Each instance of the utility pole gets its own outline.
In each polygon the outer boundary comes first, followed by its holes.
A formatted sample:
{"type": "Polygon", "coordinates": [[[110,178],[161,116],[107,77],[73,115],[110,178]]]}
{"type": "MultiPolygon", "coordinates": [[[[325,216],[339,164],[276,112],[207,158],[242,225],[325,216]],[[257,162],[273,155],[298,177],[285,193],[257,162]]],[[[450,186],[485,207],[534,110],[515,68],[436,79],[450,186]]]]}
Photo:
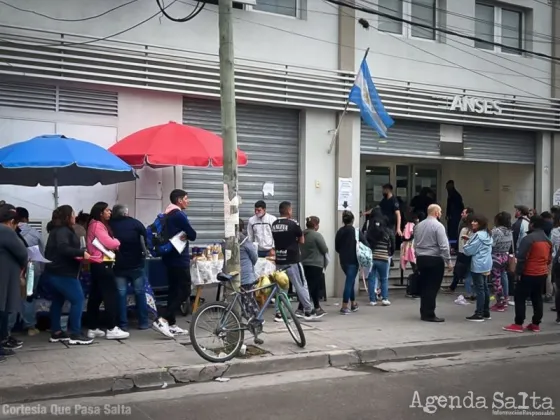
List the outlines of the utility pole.
{"type": "Polygon", "coordinates": [[[237,288],[240,284],[240,264],[238,234],[239,226],[239,212],[240,200],[238,194],[238,181],[236,117],[235,86],[232,8],[233,4],[232,0],[219,0],[219,42],[221,113],[223,148],[224,216],[225,222],[226,258],[226,271],[231,274],[236,274],[234,281],[237,288]]]}

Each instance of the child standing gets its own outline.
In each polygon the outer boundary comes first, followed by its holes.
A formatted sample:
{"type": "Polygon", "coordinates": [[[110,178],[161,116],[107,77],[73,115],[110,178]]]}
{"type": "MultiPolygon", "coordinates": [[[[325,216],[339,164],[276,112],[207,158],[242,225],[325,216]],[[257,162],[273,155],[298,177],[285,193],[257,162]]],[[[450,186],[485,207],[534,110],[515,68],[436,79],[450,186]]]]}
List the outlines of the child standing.
{"type": "Polygon", "coordinates": [[[494,291],[496,302],[491,309],[493,311],[503,312],[507,309],[508,301],[508,290],[507,267],[510,253],[513,249],[513,236],[511,228],[511,215],[506,212],[501,212],[496,215],[494,222],[495,226],[491,232],[493,242],[492,249],[492,258],[493,262],[492,269],[492,276],[494,291]]]}

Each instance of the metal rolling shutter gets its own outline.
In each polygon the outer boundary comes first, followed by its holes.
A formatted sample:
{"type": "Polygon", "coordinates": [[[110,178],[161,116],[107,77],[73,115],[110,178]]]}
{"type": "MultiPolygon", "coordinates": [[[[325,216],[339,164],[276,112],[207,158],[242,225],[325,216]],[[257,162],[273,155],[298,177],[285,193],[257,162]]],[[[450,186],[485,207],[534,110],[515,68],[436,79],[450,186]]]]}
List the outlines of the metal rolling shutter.
{"type": "Polygon", "coordinates": [[[428,122],[403,120],[397,120],[393,126],[389,129],[388,138],[384,139],[379,137],[376,131],[367,125],[362,120],[361,129],[361,153],[373,155],[391,155],[419,157],[440,157],[440,124],[428,122]]]}
{"type": "Polygon", "coordinates": [[[464,155],[466,160],[500,162],[527,164],[535,164],[536,160],[536,144],[535,133],[522,131],[465,126],[463,130],[464,155]]]}
{"type": "MultiPolygon", "coordinates": [[[[246,222],[254,213],[254,203],[260,199],[264,199],[271,214],[277,215],[279,202],[286,200],[292,202],[294,217],[297,217],[299,208],[299,111],[287,109],[237,104],[237,131],[239,148],[248,154],[249,162],[247,166],[239,168],[239,193],[242,200],[239,216],[246,222]],[[263,198],[262,187],[265,181],[274,182],[274,197],[263,198]]],[[[223,216],[223,187],[222,168],[191,168],[183,167],[183,187],[188,192],[190,202],[188,214],[198,234],[197,243],[202,244],[222,240],[224,227],[223,216]]],[[[183,123],[201,127],[221,135],[220,103],[216,101],[185,98],[183,108],[183,123]]]]}

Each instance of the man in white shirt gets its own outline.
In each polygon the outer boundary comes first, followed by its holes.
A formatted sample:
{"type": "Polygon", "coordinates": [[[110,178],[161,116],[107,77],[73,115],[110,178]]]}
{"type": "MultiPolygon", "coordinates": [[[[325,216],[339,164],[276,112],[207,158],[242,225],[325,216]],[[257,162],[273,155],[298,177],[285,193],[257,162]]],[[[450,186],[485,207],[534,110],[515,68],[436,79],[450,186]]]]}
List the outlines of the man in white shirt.
{"type": "Polygon", "coordinates": [[[274,216],[266,212],[266,203],[262,200],[260,200],[255,203],[255,214],[249,219],[247,229],[247,234],[249,241],[258,243],[258,257],[266,257],[274,247],[274,242],[272,234],[272,224],[278,219],[274,216]]]}

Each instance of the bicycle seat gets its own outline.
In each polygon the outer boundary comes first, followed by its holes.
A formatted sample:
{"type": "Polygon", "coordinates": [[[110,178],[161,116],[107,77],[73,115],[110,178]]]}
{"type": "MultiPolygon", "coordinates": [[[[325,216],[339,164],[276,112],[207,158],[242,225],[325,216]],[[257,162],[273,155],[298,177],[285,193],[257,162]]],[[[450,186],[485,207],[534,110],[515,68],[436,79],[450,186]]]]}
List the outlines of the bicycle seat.
{"type": "Polygon", "coordinates": [[[217,280],[223,282],[227,282],[232,280],[234,276],[221,272],[217,275],[217,280]]]}

